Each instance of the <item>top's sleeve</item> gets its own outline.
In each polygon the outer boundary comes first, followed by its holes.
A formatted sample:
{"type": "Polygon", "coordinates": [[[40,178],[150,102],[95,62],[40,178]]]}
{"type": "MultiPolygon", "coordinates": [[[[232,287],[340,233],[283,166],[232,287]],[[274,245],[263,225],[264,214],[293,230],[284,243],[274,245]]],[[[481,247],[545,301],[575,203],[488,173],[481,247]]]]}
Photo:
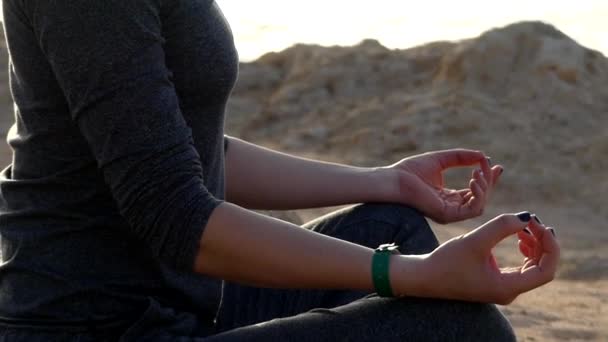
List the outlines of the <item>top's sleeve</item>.
{"type": "Polygon", "coordinates": [[[68,103],[70,113],[90,147],[119,208],[134,233],[148,245],[161,261],[176,269],[191,271],[204,227],[214,208],[222,202],[208,192],[204,184],[200,158],[193,145],[192,134],[180,111],[178,99],[165,60],[161,30],[161,0],[32,0],[33,29],[68,103]]]}

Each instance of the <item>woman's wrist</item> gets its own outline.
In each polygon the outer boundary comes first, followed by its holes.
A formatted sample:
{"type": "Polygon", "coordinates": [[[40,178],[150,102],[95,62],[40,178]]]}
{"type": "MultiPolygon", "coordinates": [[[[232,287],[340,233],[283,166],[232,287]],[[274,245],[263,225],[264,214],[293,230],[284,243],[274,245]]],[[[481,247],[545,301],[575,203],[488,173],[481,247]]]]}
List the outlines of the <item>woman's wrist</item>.
{"type": "Polygon", "coordinates": [[[427,259],[427,254],[423,255],[395,255],[391,257],[391,262],[389,268],[391,286],[395,297],[412,296],[424,296],[424,289],[428,287],[425,281],[425,274],[427,259]]]}
{"type": "Polygon", "coordinates": [[[390,167],[379,167],[371,169],[370,175],[371,179],[370,185],[371,183],[373,187],[372,190],[376,192],[375,197],[377,202],[392,203],[403,203],[400,193],[399,184],[399,171],[390,167]]]}

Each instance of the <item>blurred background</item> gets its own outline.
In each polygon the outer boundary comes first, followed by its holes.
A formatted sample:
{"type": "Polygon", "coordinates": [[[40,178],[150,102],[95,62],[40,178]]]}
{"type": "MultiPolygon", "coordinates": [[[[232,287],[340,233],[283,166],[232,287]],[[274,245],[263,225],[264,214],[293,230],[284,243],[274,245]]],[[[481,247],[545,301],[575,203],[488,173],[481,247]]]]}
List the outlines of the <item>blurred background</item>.
{"type": "MultiPolygon", "coordinates": [[[[241,60],[239,78],[227,109],[226,133],[283,151],[325,160],[364,166],[387,165],[411,155],[439,149],[462,147],[483,150],[506,169],[489,208],[481,218],[445,226],[430,222],[441,241],[463,233],[502,212],[533,211],[547,224],[556,227],[564,252],[556,281],[520,297],[510,306],[502,307],[522,341],[608,341],[608,330],[608,157],[608,1],[436,1],[414,2],[382,0],[369,1],[319,0],[297,1],[261,0],[217,0],[232,28],[241,60]]],[[[7,67],[0,68],[0,133],[4,138],[13,121],[13,108],[7,81],[7,67]]],[[[508,239],[495,250],[500,264],[513,265],[521,261],[516,239],[508,239]]],[[[331,208],[268,213],[299,224],[333,209],[331,208]]],[[[446,173],[447,183],[456,187],[466,186],[471,169],[465,169],[446,173]]],[[[11,162],[11,151],[4,142],[0,146],[0,162],[3,167],[11,162]]],[[[0,65],[8,65],[5,43],[0,46],[0,65]]]]}
{"type": "MultiPolygon", "coordinates": [[[[218,1],[232,27],[242,62],[239,79],[228,108],[228,133],[283,151],[326,160],[366,166],[386,165],[407,156],[436,149],[465,147],[483,150],[506,170],[486,213],[481,218],[447,226],[432,224],[441,241],[463,233],[502,212],[532,211],[558,230],[563,254],[557,281],[522,296],[513,304],[502,308],[513,324],[521,341],[608,341],[608,195],[608,58],[608,1],[395,1],[391,0],[359,1],[328,0],[290,1],[268,0],[248,1],[218,1]]],[[[504,266],[521,262],[516,239],[505,240],[495,251],[504,266]]],[[[299,224],[331,209],[270,213],[299,224]]],[[[471,169],[446,173],[449,185],[465,186],[471,169]]]]}
{"type": "Polygon", "coordinates": [[[538,1],[515,0],[511,1],[477,0],[451,1],[418,1],[378,0],[372,1],[350,0],[319,0],[297,1],[265,0],[252,1],[240,0],[218,0],[219,4],[231,24],[242,61],[250,61],[269,51],[280,51],[296,43],[311,43],[325,45],[353,45],[366,38],[373,38],[389,48],[406,48],[433,41],[446,40],[456,40],[476,36],[489,29],[524,20],[540,20],[552,23],[582,44],[600,50],[606,55],[608,51],[607,27],[608,3],[604,0],[567,1],[563,0],[548,1],[544,0],[538,1]]]}

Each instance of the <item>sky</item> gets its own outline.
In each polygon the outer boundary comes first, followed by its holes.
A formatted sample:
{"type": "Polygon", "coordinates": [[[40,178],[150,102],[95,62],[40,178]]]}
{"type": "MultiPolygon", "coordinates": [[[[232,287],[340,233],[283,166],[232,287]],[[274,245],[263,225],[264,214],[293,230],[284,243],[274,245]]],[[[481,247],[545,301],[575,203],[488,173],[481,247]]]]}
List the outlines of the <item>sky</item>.
{"type": "Polygon", "coordinates": [[[312,43],[324,45],[353,45],[367,38],[376,39],[389,48],[406,48],[437,40],[456,40],[474,37],[489,29],[524,20],[539,20],[552,24],[584,46],[598,50],[608,57],[608,0],[555,0],[551,1],[543,0],[462,0],[458,1],[438,0],[415,1],[397,0],[317,0],[296,1],[292,0],[216,0],[230,23],[241,60],[250,61],[269,51],[279,51],[296,43],[312,43]]]}

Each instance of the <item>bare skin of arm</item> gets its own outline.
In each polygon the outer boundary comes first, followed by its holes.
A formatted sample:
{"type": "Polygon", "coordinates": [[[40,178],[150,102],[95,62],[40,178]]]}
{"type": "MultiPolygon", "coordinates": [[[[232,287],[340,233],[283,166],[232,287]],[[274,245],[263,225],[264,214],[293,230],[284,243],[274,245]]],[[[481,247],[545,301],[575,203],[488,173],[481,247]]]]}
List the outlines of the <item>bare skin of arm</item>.
{"type": "MultiPolygon", "coordinates": [[[[264,287],[358,289],[373,291],[371,272],[371,249],[309,231],[288,223],[261,215],[225,202],[214,211],[203,235],[194,268],[196,272],[232,281],[264,287]]],[[[555,238],[548,228],[539,224],[534,220],[523,221],[514,214],[504,214],[469,233],[448,241],[430,254],[422,255],[404,255],[391,257],[390,271],[392,287],[397,295],[455,299],[506,304],[515,299],[518,295],[541,285],[553,279],[559,257],[559,247],[555,238]],[[491,251],[496,244],[507,236],[521,232],[526,225],[535,235],[525,241],[526,247],[520,249],[525,258],[521,266],[500,269],[496,263],[491,251]]]]}
{"type": "MultiPolygon", "coordinates": [[[[228,200],[237,204],[223,203],[214,210],[204,232],[195,264],[195,271],[227,280],[264,287],[356,289],[373,291],[371,269],[372,249],[309,231],[292,224],[256,213],[240,207],[272,209],[305,208],[361,202],[395,202],[413,206],[438,222],[452,222],[480,215],[502,171],[500,166],[491,166],[482,152],[461,149],[433,152],[407,158],[389,166],[374,168],[361,168],[300,158],[269,150],[231,137],[226,162],[228,200]],[[480,165],[473,173],[468,188],[456,190],[445,187],[442,172],[449,167],[480,165]]],[[[546,283],[553,278],[559,256],[559,248],[554,237],[547,228],[529,220],[523,221],[513,214],[504,214],[467,234],[448,241],[430,254],[392,256],[389,270],[393,292],[399,295],[456,299],[506,304],[519,294],[546,283]],[[505,237],[519,232],[527,226],[536,233],[533,239],[526,240],[526,246],[520,249],[526,258],[520,267],[500,269],[491,253],[493,247],[505,237]],[[534,259],[523,251],[535,250],[534,259]]]]}
{"type": "Polygon", "coordinates": [[[339,205],[363,202],[380,202],[399,203],[416,208],[430,218],[441,223],[453,222],[479,216],[482,212],[503,169],[499,164],[491,167],[487,158],[482,152],[462,149],[447,150],[427,153],[406,158],[391,165],[369,168],[356,167],[296,157],[268,149],[231,137],[226,157],[226,189],[228,201],[249,209],[297,209],[339,205]],[[449,168],[474,166],[478,166],[472,175],[467,189],[450,189],[444,183],[442,173],[449,168]]]}
{"type": "Polygon", "coordinates": [[[349,288],[370,290],[372,287],[370,270],[372,250],[368,248],[313,232],[292,224],[247,210],[232,204],[224,203],[215,209],[207,225],[201,241],[199,256],[195,267],[197,271],[224,279],[254,285],[266,287],[337,288],[349,288]]]}
{"type": "Polygon", "coordinates": [[[362,168],[302,158],[278,152],[231,137],[226,159],[227,200],[247,208],[282,210],[331,206],[352,203],[386,201],[394,190],[396,179],[391,170],[380,168],[362,168]]]}

